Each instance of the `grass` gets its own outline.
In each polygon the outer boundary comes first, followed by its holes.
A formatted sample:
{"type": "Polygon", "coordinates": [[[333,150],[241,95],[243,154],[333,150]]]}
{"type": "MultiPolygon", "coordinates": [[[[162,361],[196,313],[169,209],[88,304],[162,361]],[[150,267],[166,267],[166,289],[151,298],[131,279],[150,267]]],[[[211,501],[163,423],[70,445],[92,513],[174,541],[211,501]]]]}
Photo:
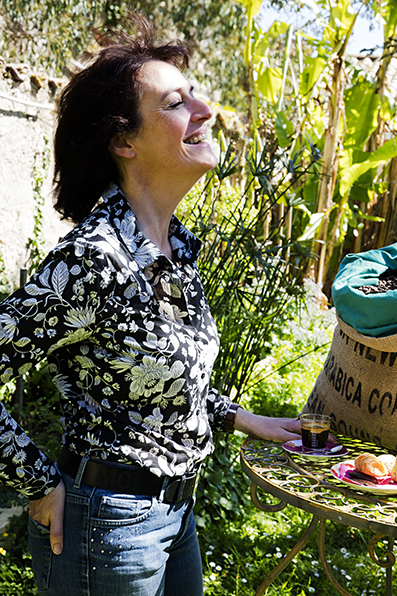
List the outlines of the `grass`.
{"type": "MultiPolygon", "coordinates": [[[[201,543],[203,554],[205,585],[205,594],[216,596],[252,596],[267,575],[293,547],[303,533],[310,520],[311,515],[288,506],[285,510],[276,514],[269,514],[252,511],[250,519],[244,526],[232,524],[223,530],[215,527],[212,537],[201,536],[201,543]]],[[[326,537],[326,553],[333,575],[342,586],[354,596],[367,596],[385,594],[385,571],[377,566],[370,558],[367,552],[367,547],[372,534],[329,522],[326,537]]],[[[317,545],[316,533],[306,546],[267,590],[266,596],[308,596],[312,594],[319,596],[335,596],[339,594],[331,585],[322,568],[317,545]]]]}

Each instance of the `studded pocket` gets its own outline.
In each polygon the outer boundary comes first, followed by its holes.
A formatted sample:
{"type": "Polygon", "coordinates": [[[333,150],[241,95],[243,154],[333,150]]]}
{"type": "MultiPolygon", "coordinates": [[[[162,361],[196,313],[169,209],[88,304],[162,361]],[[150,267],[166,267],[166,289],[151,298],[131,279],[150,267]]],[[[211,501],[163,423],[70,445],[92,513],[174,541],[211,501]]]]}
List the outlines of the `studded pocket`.
{"type": "Polygon", "coordinates": [[[153,498],[148,497],[125,496],[121,497],[108,495],[101,496],[98,506],[96,513],[92,512],[91,522],[100,526],[119,526],[135,524],[147,518],[151,511],[154,505],[153,498]]]}

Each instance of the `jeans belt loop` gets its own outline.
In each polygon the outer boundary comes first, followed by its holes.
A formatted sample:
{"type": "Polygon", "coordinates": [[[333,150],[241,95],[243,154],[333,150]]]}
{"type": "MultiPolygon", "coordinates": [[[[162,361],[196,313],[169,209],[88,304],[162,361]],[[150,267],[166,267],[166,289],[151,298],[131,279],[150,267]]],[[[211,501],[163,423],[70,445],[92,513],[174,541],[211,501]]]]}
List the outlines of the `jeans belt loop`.
{"type": "Polygon", "coordinates": [[[161,502],[165,502],[165,496],[166,490],[168,486],[169,482],[169,478],[167,475],[164,479],[160,493],[158,497],[158,501],[161,502]]]}
{"type": "Polygon", "coordinates": [[[81,484],[87,463],[89,461],[89,457],[83,456],[81,459],[74,483],[74,487],[75,489],[79,489],[81,484]]]}
{"type": "Polygon", "coordinates": [[[177,493],[176,500],[177,501],[183,500],[184,496],[184,490],[186,483],[186,475],[182,476],[180,481],[177,493]]]}

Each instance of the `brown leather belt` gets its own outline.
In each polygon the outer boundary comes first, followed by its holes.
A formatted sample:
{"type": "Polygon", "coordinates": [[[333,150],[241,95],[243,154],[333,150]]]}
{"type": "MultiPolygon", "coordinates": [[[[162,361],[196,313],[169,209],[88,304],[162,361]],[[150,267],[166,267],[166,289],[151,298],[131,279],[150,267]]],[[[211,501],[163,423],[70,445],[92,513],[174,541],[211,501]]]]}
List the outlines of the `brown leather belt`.
{"type": "MultiPolygon", "coordinates": [[[[137,495],[160,496],[164,483],[164,477],[159,477],[144,468],[110,462],[105,462],[95,459],[87,459],[81,480],[84,484],[111,491],[137,495]]],[[[175,503],[194,496],[199,474],[193,474],[188,476],[170,477],[164,493],[164,501],[168,503],[175,503]]],[[[83,458],[63,447],[57,461],[59,469],[67,475],[75,479],[80,467],[83,458]]]]}

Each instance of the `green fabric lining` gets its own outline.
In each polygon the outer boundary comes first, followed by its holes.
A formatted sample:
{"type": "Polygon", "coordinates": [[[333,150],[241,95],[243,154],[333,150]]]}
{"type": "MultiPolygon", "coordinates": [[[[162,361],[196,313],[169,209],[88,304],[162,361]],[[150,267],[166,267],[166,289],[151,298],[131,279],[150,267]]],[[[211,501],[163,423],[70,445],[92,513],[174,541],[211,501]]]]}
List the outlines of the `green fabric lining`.
{"type": "Polygon", "coordinates": [[[388,270],[395,271],[397,276],[397,243],[390,246],[357,254],[350,254],[345,257],[342,262],[332,288],[332,297],[336,311],[343,321],[361,333],[373,337],[383,337],[397,334],[397,290],[388,290],[387,292],[368,295],[357,289],[364,285],[377,285],[379,276],[388,270]]]}

